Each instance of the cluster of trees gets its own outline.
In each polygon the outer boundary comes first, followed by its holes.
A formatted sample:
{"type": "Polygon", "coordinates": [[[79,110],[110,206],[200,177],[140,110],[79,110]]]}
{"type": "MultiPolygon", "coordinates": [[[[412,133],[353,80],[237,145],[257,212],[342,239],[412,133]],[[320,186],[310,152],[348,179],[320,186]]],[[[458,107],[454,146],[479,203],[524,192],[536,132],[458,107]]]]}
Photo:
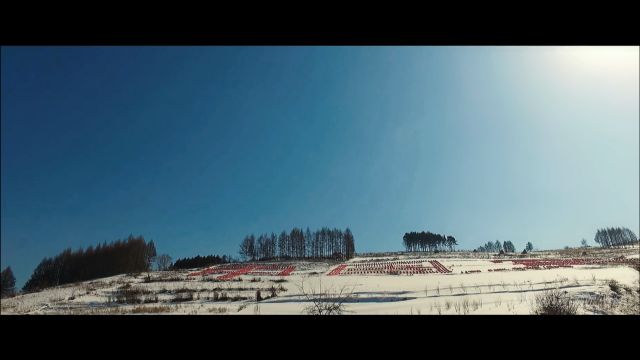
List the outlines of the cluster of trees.
{"type": "MultiPolygon", "coordinates": [[[[278,253],[278,238],[273,232],[271,235],[265,234],[258,236],[257,241],[253,234],[246,236],[241,243],[240,250],[240,255],[247,259],[256,260],[254,259],[259,259],[263,260],[276,258],[278,253]]],[[[296,254],[299,250],[297,248],[305,248],[299,245],[298,237],[296,235],[296,241],[288,241],[287,245],[292,249],[296,247],[296,254]]]]}
{"type": "MultiPolygon", "coordinates": [[[[480,252],[498,252],[502,251],[505,253],[512,253],[516,251],[515,245],[510,241],[506,241],[502,244],[498,239],[494,242],[490,242],[490,241],[483,245],[477,248],[475,251],[480,252]]],[[[533,249],[533,245],[528,241],[526,248],[527,251],[531,251],[533,249]]]]}
{"type": "Polygon", "coordinates": [[[167,254],[161,254],[163,255],[158,255],[156,259],[155,258],[156,267],[158,271],[165,271],[170,269],[172,265],[172,258],[167,254]]]}
{"type": "Polygon", "coordinates": [[[12,271],[10,267],[6,267],[0,274],[1,280],[1,285],[0,292],[2,298],[12,296],[15,294],[15,278],[12,271]]]}
{"type": "Polygon", "coordinates": [[[638,242],[638,238],[630,229],[622,227],[618,227],[614,228],[598,229],[594,241],[602,247],[608,248],[609,247],[616,247],[623,246],[632,245],[638,242]]]}
{"type": "Polygon", "coordinates": [[[447,249],[452,252],[454,246],[458,245],[455,238],[452,236],[447,236],[424,231],[422,232],[413,232],[405,233],[403,237],[403,244],[407,251],[430,251],[428,252],[437,251],[441,251],[447,249]]]}
{"type": "Polygon", "coordinates": [[[325,227],[312,233],[308,228],[304,232],[302,228],[294,228],[289,232],[283,231],[278,235],[273,233],[260,235],[257,239],[253,234],[246,236],[241,243],[239,252],[242,257],[249,260],[289,259],[316,258],[352,258],[355,254],[355,248],[354,237],[349,228],[343,231],[339,229],[330,229],[325,227]]]}
{"type": "Polygon", "coordinates": [[[516,249],[514,245],[511,241],[505,241],[503,244],[503,249],[505,253],[513,253],[517,250],[516,249]]]}
{"type": "Polygon", "coordinates": [[[23,288],[26,291],[34,291],[53,286],[127,273],[149,271],[156,256],[156,250],[153,240],[147,243],[142,236],[136,237],[131,235],[125,240],[118,240],[109,244],[105,243],[85,250],[80,249],[75,252],[68,248],[53,258],[46,258],[41,261],[23,288]]]}
{"type": "Polygon", "coordinates": [[[174,262],[171,268],[174,269],[186,269],[206,267],[214,265],[228,263],[233,261],[232,258],[225,255],[221,256],[215,255],[202,256],[198,255],[197,256],[190,258],[179,259],[174,262]]]}

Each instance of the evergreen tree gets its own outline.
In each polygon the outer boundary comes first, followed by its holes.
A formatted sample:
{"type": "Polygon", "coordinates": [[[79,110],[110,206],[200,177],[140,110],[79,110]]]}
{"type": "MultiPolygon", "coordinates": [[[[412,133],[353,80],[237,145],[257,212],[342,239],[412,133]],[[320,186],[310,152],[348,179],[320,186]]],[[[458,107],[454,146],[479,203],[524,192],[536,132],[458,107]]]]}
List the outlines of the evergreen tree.
{"type": "Polygon", "coordinates": [[[12,271],[10,267],[6,267],[0,274],[1,280],[1,290],[0,288],[1,297],[6,297],[15,295],[15,278],[12,271]]]}
{"type": "Polygon", "coordinates": [[[153,242],[147,243],[142,236],[135,237],[131,235],[125,240],[118,240],[109,244],[99,245],[95,248],[89,247],[85,252],[82,248],[75,251],[67,248],[53,258],[45,258],[38,265],[24,287],[24,291],[32,291],[58,285],[127,273],[132,273],[148,271],[150,267],[150,261],[156,256],[153,242]]]}

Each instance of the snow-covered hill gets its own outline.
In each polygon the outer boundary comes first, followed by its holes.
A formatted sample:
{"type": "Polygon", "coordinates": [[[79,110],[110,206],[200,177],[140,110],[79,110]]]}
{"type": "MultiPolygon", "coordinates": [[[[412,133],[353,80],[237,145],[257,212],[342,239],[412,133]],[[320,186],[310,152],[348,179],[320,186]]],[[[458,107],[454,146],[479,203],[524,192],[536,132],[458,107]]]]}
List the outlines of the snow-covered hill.
{"type": "Polygon", "coordinates": [[[632,261],[638,261],[638,248],[616,252],[614,259],[610,253],[593,250],[581,257],[571,257],[559,262],[558,257],[567,257],[561,252],[534,253],[527,258],[489,258],[484,254],[467,253],[437,257],[412,254],[399,254],[383,257],[357,257],[345,263],[307,262],[238,264],[233,267],[220,266],[211,268],[122,275],[74,284],[70,284],[2,300],[1,314],[305,314],[314,297],[343,292],[344,314],[531,314],[537,296],[550,289],[560,289],[580,303],[579,313],[639,313],[639,272],[632,267],[632,261]],[[256,301],[258,290],[262,301],[256,301]]]}

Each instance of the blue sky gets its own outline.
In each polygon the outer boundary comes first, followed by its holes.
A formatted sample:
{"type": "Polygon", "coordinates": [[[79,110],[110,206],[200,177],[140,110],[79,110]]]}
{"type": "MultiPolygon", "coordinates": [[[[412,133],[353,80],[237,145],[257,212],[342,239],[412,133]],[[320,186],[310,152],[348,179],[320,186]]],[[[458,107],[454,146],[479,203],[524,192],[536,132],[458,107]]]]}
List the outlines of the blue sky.
{"type": "Polygon", "coordinates": [[[403,232],[425,230],[454,235],[463,248],[474,248],[489,240],[512,240],[519,250],[529,240],[539,249],[578,245],[582,237],[591,241],[598,226],[626,226],[639,233],[639,47],[617,48],[545,47],[2,47],[1,112],[1,267],[11,266],[21,286],[41,259],[68,247],[77,248],[138,234],[155,241],[159,251],[175,258],[210,253],[237,255],[238,244],[246,233],[276,232],[296,226],[352,228],[358,251],[400,251],[403,232]]]}

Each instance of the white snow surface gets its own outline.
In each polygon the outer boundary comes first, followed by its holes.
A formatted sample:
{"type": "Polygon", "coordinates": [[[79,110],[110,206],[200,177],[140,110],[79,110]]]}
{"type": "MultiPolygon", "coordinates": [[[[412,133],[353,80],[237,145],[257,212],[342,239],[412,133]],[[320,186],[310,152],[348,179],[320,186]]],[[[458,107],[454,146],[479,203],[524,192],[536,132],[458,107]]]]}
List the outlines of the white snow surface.
{"type": "MultiPolygon", "coordinates": [[[[305,308],[310,305],[301,292],[302,285],[306,290],[351,293],[351,297],[345,304],[345,314],[531,314],[535,296],[546,290],[558,288],[577,298],[585,298],[610,293],[609,281],[613,280],[637,292],[640,280],[639,271],[628,265],[617,264],[576,266],[568,268],[516,271],[511,269],[518,267],[506,259],[501,263],[494,263],[483,254],[465,253],[458,256],[425,257],[424,264],[429,265],[428,261],[436,260],[453,272],[412,275],[327,275],[340,262],[294,262],[295,270],[290,276],[268,276],[242,275],[230,281],[216,281],[217,274],[189,277],[190,271],[169,271],[117,276],[55,287],[2,300],[1,315],[16,314],[156,314],[261,314],[305,314],[305,308]],[[140,290],[149,303],[139,304],[117,303],[115,294],[122,286],[140,290]],[[266,300],[255,302],[257,289],[266,300]],[[181,296],[190,294],[193,298],[183,301],[175,301],[181,296]],[[508,269],[494,273],[487,270],[499,268],[508,269]],[[474,273],[463,273],[471,270],[481,270],[474,273]],[[230,299],[221,300],[223,294],[230,299]],[[152,281],[146,283],[147,275],[152,281]],[[276,296],[268,297],[275,292],[276,296]]],[[[420,258],[415,254],[378,257],[357,257],[344,264],[351,264],[420,258]]],[[[638,259],[636,247],[624,253],[628,259],[638,259]]],[[[543,258],[552,258],[553,254],[546,252],[543,258]]],[[[587,310],[581,309],[580,313],[589,314],[587,310]]]]}

